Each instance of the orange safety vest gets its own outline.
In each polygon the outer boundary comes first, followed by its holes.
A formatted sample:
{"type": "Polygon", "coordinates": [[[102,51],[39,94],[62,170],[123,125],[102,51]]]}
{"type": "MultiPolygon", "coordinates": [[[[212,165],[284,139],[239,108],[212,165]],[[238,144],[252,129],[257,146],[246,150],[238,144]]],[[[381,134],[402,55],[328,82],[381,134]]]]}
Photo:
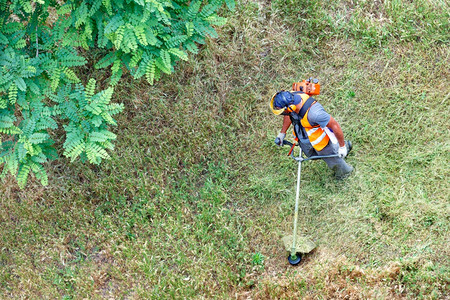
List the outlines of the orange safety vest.
{"type": "MultiPolygon", "coordinates": [[[[308,113],[310,108],[309,107],[304,116],[301,120],[301,125],[304,127],[313,148],[317,151],[321,151],[324,147],[328,145],[330,139],[324,130],[318,125],[313,126],[309,123],[308,118],[308,113]]],[[[309,95],[301,93],[300,95],[302,100],[302,107],[310,97],[309,95]]]]}

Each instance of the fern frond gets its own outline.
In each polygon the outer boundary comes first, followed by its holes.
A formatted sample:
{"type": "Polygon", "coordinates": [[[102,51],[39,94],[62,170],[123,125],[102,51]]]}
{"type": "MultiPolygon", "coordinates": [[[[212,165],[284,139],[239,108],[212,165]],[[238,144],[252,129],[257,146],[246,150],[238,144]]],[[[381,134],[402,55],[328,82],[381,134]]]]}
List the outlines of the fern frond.
{"type": "Polygon", "coordinates": [[[187,42],[189,43],[185,43],[184,46],[188,51],[194,54],[196,54],[200,51],[199,50],[197,46],[194,42],[187,42]]]}
{"type": "Polygon", "coordinates": [[[204,18],[208,17],[213,14],[217,10],[218,6],[218,5],[214,3],[211,3],[204,6],[199,14],[199,17],[204,18]]]}
{"type": "MultiPolygon", "coordinates": [[[[26,98],[26,93],[22,92],[19,92],[18,94],[17,103],[20,107],[21,108],[26,110],[30,109],[30,107],[29,103],[26,98]]],[[[43,97],[40,95],[36,95],[34,99],[40,99],[43,97]]]]}
{"type": "Polygon", "coordinates": [[[163,9],[155,12],[157,16],[158,21],[162,21],[166,26],[171,26],[170,15],[168,12],[163,9]]]}
{"type": "Polygon", "coordinates": [[[26,149],[28,153],[32,156],[40,152],[38,148],[35,149],[35,148],[31,142],[27,140],[23,139],[20,139],[18,140],[23,142],[23,145],[25,149],[26,149]]]}
{"type": "Polygon", "coordinates": [[[33,144],[39,144],[47,140],[50,136],[46,133],[33,133],[29,138],[29,142],[33,144]]]}
{"type": "Polygon", "coordinates": [[[146,64],[145,73],[145,74],[147,81],[148,82],[152,85],[153,85],[155,76],[155,62],[153,59],[146,64]]]}
{"type": "Polygon", "coordinates": [[[135,26],[134,28],[134,32],[138,40],[141,45],[146,46],[148,45],[147,37],[144,26],[135,26]]]}
{"type": "Polygon", "coordinates": [[[16,83],[12,83],[9,89],[8,98],[8,99],[11,104],[15,104],[17,99],[18,91],[18,89],[16,83]]]}
{"type": "Polygon", "coordinates": [[[65,15],[69,13],[73,10],[73,7],[74,5],[70,3],[66,3],[62,5],[57,9],[57,14],[60,15],[65,15]]]}
{"type": "Polygon", "coordinates": [[[47,157],[43,154],[45,153],[40,153],[37,155],[33,156],[29,159],[32,159],[30,160],[36,163],[43,163],[47,162],[47,157]]]}
{"type": "Polygon", "coordinates": [[[99,131],[90,133],[88,140],[91,142],[104,142],[108,140],[113,140],[117,138],[117,136],[113,133],[109,131],[105,130],[103,130],[99,131]]]}
{"type": "Polygon", "coordinates": [[[11,135],[17,134],[21,134],[22,132],[19,127],[14,126],[10,126],[12,127],[4,128],[0,127],[0,133],[11,135]]]}
{"type": "Polygon", "coordinates": [[[124,108],[124,104],[122,103],[112,103],[107,106],[106,110],[111,116],[122,112],[124,108]]]}
{"type": "Polygon", "coordinates": [[[38,131],[50,128],[51,129],[57,129],[58,127],[58,125],[55,120],[54,120],[49,116],[43,116],[39,121],[36,125],[36,130],[38,130],[38,131]]]}
{"type": "Polygon", "coordinates": [[[187,35],[178,35],[180,36],[175,36],[166,41],[165,45],[169,48],[176,48],[178,47],[189,38],[188,37],[187,35]]]}
{"type": "Polygon", "coordinates": [[[118,28],[113,36],[113,37],[112,41],[114,45],[117,49],[121,49],[122,42],[124,38],[125,29],[125,25],[124,27],[123,25],[118,28]]]}
{"type": "Polygon", "coordinates": [[[29,87],[31,92],[32,92],[36,95],[40,95],[41,93],[41,91],[39,87],[35,82],[31,81],[29,81],[28,86],[29,87]]]}
{"type": "Polygon", "coordinates": [[[130,26],[132,25],[130,25],[125,28],[124,33],[123,44],[125,45],[124,52],[127,53],[131,52],[137,49],[138,46],[137,43],[135,32],[132,27],[131,29],[130,26]]]}
{"type": "Polygon", "coordinates": [[[82,134],[79,130],[75,130],[71,131],[70,127],[65,127],[68,132],[66,136],[66,140],[63,145],[63,147],[65,150],[63,154],[65,156],[72,159],[72,161],[78,157],[84,150],[85,146],[84,140],[84,136],[82,134]]]}
{"type": "Polygon", "coordinates": [[[56,91],[57,87],[58,87],[61,75],[61,69],[57,68],[54,68],[51,74],[51,89],[53,92],[56,91]]]}
{"type": "Polygon", "coordinates": [[[17,118],[13,115],[8,115],[4,113],[0,112],[0,128],[8,128],[13,126],[16,119],[17,118]]]}
{"type": "Polygon", "coordinates": [[[15,155],[13,154],[6,156],[6,169],[9,170],[10,174],[12,175],[16,175],[17,169],[18,171],[19,163],[15,155]]]}
{"type": "Polygon", "coordinates": [[[21,121],[23,122],[20,123],[21,129],[22,127],[23,134],[27,136],[32,134],[35,130],[36,126],[36,121],[32,118],[27,118],[21,121]]]}
{"type": "Polygon", "coordinates": [[[74,71],[66,67],[63,67],[62,69],[64,74],[69,82],[74,83],[79,83],[80,81],[80,80],[76,75],[74,71]]]}
{"type": "Polygon", "coordinates": [[[102,142],[98,143],[99,145],[105,149],[114,150],[115,147],[113,143],[109,141],[104,141],[106,142],[102,142]]]}
{"type": "Polygon", "coordinates": [[[72,51],[67,50],[69,49],[62,49],[58,51],[57,51],[56,55],[59,62],[60,62],[61,66],[68,67],[81,66],[86,65],[87,61],[84,57],[76,55],[77,54],[72,51]]]}
{"type": "Polygon", "coordinates": [[[114,62],[112,68],[111,66],[111,71],[114,73],[118,72],[121,69],[122,63],[120,59],[116,59],[114,62]]]}
{"type": "Polygon", "coordinates": [[[23,39],[18,40],[16,43],[15,43],[13,47],[16,49],[22,49],[26,47],[27,45],[25,40],[23,39]]]}
{"type": "Polygon", "coordinates": [[[100,127],[103,123],[103,118],[101,116],[97,115],[93,117],[92,117],[91,121],[94,126],[96,127],[100,127]]]}
{"type": "Polygon", "coordinates": [[[109,41],[107,36],[104,32],[105,26],[103,23],[103,17],[99,15],[95,15],[94,17],[96,21],[98,34],[97,44],[99,48],[105,48],[107,45],[109,41]]]}
{"type": "Polygon", "coordinates": [[[168,52],[177,57],[185,61],[189,60],[188,59],[188,58],[187,54],[183,51],[179,49],[175,48],[171,48],[173,49],[169,49],[168,52]]]}
{"type": "Polygon", "coordinates": [[[139,49],[138,50],[133,52],[131,57],[130,62],[129,64],[131,68],[132,68],[136,67],[141,60],[143,56],[143,50],[139,49]]]}
{"type": "Polygon", "coordinates": [[[28,176],[31,169],[30,165],[23,163],[25,164],[21,164],[17,175],[17,181],[20,188],[24,188],[27,182],[28,176]]]}
{"type": "Polygon", "coordinates": [[[194,24],[191,22],[186,22],[185,26],[186,28],[186,34],[189,38],[190,37],[193,35],[194,31],[194,24]]]}
{"type": "Polygon", "coordinates": [[[187,11],[186,10],[186,15],[185,19],[190,20],[192,20],[197,14],[200,8],[201,4],[202,1],[200,0],[193,0],[195,1],[191,1],[191,2],[187,11]]]}
{"type": "Polygon", "coordinates": [[[156,75],[158,70],[159,70],[167,74],[171,74],[171,70],[168,68],[167,67],[161,58],[160,57],[155,60],[155,66],[158,68],[155,68],[155,78],[157,81],[157,77],[156,75]]]}
{"type": "Polygon", "coordinates": [[[85,143],[80,143],[69,150],[71,151],[67,150],[62,154],[65,156],[69,158],[71,158],[71,163],[85,151],[85,143]]]}
{"type": "Polygon", "coordinates": [[[7,73],[5,74],[0,74],[3,76],[0,76],[0,86],[6,83],[11,81],[12,79],[13,81],[13,75],[11,73],[7,73]]]}
{"type": "Polygon", "coordinates": [[[117,84],[121,78],[123,74],[123,73],[122,69],[118,69],[118,71],[114,72],[110,78],[109,84],[112,86],[118,85],[117,84]]]}
{"type": "Polygon", "coordinates": [[[8,101],[7,99],[1,96],[0,97],[0,110],[3,109],[5,109],[7,107],[8,101]]]}
{"type": "Polygon", "coordinates": [[[113,125],[117,125],[115,120],[113,119],[109,113],[105,112],[103,112],[102,114],[101,112],[101,117],[109,124],[113,125]]]}
{"type": "Polygon", "coordinates": [[[114,50],[113,52],[111,52],[106,55],[95,64],[95,68],[97,69],[101,69],[110,66],[117,58],[117,54],[114,50]]]}
{"type": "Polygon", "coordinates": [[[36,177],[36,179],[40,180],[41,184],[44,186],[48,185],[48,178],[47,173],[42,165],[33,161],[31,162],[30,163],[31,169],[34,173],[36,177]]]}
{"type": "Polygon", "coordinates": [[[99,145],[95,143],[88,143],[86,147],[86,154],[88,158],[88,159],[91,163],[98,164],[101,162],[101,159],[110,159],[110,157],[106,150],[104,149],[99,145]]]}
{"type": "Polygon", "coordinates": [[[34,77],[38,74],[35,73],[37,72],[36,67],[29,65],[22,69],[20,76],[24,78],[29,78],[34,77]]]}
{"type": "Polygon", "coordinates": [[[16,145],[16,149],[15,153],[17,158],[19,162],[23,162],[28,152],[25,148],[23,143],[22,142],[18,142],[16,145]]]}
{"type": "Polygon", "coordinates": [[[88,102],[90,102],[91,99],[95,92],[96,82],[96,80],[92,78],[91,78],[86,86],[85,93],[85,97],[88,102]]]}
{"type": "Polygon", "coordinates": [[[98,103],[92,103],[88,105],[84,108],[88,111],[95,115],[100,115],[102,113],[102,109],[96,104],[98,103]]]}
{"type": "Polygon", "coordinates": [[[145,0],[134,0],[134,2],[141,6],[145,6],[145,0]]]}
{"type": "Polygon", "coordinates": [[[111,100],[113,94],[113,90],[114,91],[112,87],[107,88],[107,89],[100,92],[100,97],[102,104],[108,104],[111,100]]]}
{"type": "Polygon", "coordinates": [[[149,45],[154,46],[155,46],[159,43],[159,39],[158,41],[157,36],[153,30],[149,27],[145,30],[146,39],[149,45]]]}
{"type": "Polygon", "coordinates": [[[107,34],[115,32],[120,27],[124,25],[124,23],[122,15],[118,14],[117,14],[109,20],[108,24],[105,26],[104,33],[107,34]]]}
{"type": "Polygon", "coordinates": [[[112,13],[111,0],[102,0],[102,3],[106,9],[108,14],[111,15],[112,15],[112,13]]]}
{"type": "Polygon", "coordinates": [[[77,9],[73,12],[72,13],[74,16],[76,20],[75,23],[75,28],[79,29],[78,28],[83,24],[87,22],[86,21],[88,14],[88,9],[85,2],[84,1],[80,3],[77,9]]]}
{"type": "Polygon", "coordinates": [[[61,111],[70,121],[78,123],[80,118],[78,115],[78,108],[75,103],[71,102],[66,102],[62,104],[61,103],[60,109],[61,107],[61,111]]]}
{"type": "Polygon", "coordinates": [[[95,0],[92,4],[90,9],[89,10],[88,16],[89,15],[91,17],[96,13],[98,12],[101,6],[102,2],[102,0],[95,0]]]}
{"type": "Polygon", "coordinates": [[[170,55],[168,51],[164,49],[161,49],[160,52],[160,58],[165,66],[169,71],[170,74],[171,64],[171,59],[170,55]]]}

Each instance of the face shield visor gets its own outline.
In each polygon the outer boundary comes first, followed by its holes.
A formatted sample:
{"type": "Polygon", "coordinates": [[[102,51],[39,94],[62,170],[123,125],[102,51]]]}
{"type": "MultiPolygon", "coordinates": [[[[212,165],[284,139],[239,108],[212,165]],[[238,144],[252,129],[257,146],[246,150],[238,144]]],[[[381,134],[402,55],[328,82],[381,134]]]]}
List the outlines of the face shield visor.
{"type": "Polygon", "coordinates": [[[279,115],[283,113],[284,112],[286,107],[278,107],[274,104],[275,100],[275,98],[278,93],[275,93],[271,99],[270,103],[270,107],[272,111],[275,115],[279,115]]]}

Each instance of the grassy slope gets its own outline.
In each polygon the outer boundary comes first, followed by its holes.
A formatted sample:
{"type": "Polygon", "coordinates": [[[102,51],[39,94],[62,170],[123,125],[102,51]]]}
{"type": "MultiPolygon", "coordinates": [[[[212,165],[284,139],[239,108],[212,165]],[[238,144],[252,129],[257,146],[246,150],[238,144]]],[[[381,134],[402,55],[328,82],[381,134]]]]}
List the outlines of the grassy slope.
{"type": "Polygon", "coordinates": [[[19,190],[10,178],[0,188],[0,294],[13,297],[134,298],[196,298],[299,298],[394,298],[443,298],[448,292],[449,272],[448,223],[449,104],[449,64],[448,5],[433,12],[427,0],[397,6],[398,1],[372,2],[337,1],[330,4],[301,1],[278,0],[271,3],[243,2],[230,17],[230,23],[220,30],[220,38],[209,42],[201,54],[189,63],[181,64],[177,75],[162,80],[153,87],[127,79],[116,91],[117,101],[126,103],[126,111],[119,119],[119,139],[112,160],[98,167],[83,166],[63,160],[49,165],[51,181],[47,188],[32,182],[25,190],[19,190]],[[341,124],[347,137],[354,142],[354,154],[347,159],[356,169],[355,175],[343,182],[336,182],[323,162],[306,163],[302,175],[301,229],[317,240],[319,247],[296,268],[289,266],[279,238],[291,231],[295,188],[296,165],[272,143],[282,122],[268,111],[267,101],[276,90],[289,88],[292,82],[311,76],[321,78],[322,94],[318,99],[341,124]]]}

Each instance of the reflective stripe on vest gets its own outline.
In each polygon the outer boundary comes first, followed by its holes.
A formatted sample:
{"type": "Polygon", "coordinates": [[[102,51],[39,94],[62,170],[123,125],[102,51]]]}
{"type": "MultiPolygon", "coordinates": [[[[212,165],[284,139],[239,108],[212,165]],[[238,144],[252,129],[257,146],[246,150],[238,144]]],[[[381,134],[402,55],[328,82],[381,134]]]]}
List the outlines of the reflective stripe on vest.
{"type": "MultiPolygon", "coordinates": [[[[308,118],[309,108],[302,119],[301,120],[301,125],[304,127],[312,146],[315,150],[320,151],[326,146],[328,145],[330,139],[326,133],[319,125],[313,126],[309,123],[308,118]]],[[[300,95],[302,99],[302,106],[310,96],[306,94],[300,94],[300,95]]]]}

